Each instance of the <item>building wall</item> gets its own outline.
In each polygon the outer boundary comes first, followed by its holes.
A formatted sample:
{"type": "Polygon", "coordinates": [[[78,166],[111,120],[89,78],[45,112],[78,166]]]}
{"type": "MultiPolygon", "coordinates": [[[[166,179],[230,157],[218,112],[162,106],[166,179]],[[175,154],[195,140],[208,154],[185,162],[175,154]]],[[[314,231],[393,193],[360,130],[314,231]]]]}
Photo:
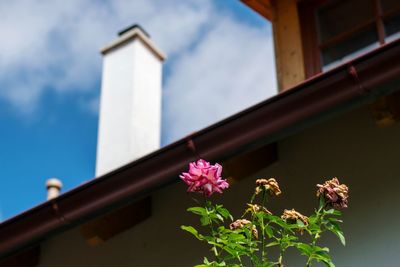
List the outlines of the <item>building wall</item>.
{"type": "MultiPolygon", "coordinates": [[[[344,229],[347,239],[347,246],[343,248],[335,237],[329,236],[325,240],[330,247],[336,266],[357,267],[398,266],[398,242],[400,235],[398,229],[400,197],[396,194],[400,184],[399,143],[400,129],[399,124],[383,129],[376,127],[369,110],[365,108],[351,112],[333,120],[315,126],[284,140],[279,143],[279,161],[257,174],[233,185],[223,196],[224,203],[236,215],[240,215],[245,202],[252,193],[255,179],[262,177],[276,177],[280,183],[283,193],[281,197],[270,201],[270,209],[279,214],[283,208],[295,208],[305,214],[310,213],[316,204],[315,191],[315,184],[336,176],[350,187],[350,207],[344,211],[344,229]]],[[[43,242],[40,267],[67,267],[74,266],[97,267],[158,266],[191,266],[202,261],[202,257],[207,251],[207,247],[179,229],[180,224],[193,224],[196,218],[183,210],[192,205],[191,196],[185,193],[185,187],[181,182],[159,191],[153,196],[154,210],[151,218],[130,230],[97,247],[88,246],[79,233],[79,229],[75,229],[43,242]]],[[[304,258],[293,257],[286,266],[304,266],[304,258]]],[[[221,201],[219,196],[214,200],[221,201]]]]}

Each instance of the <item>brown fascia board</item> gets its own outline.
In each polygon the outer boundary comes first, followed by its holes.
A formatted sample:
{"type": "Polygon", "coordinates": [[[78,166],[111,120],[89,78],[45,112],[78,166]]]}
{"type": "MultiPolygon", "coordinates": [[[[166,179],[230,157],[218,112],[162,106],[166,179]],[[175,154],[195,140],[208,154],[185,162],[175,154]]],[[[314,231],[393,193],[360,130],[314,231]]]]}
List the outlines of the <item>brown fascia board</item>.
{"type": "Polygon", "coordinates": [[[254,11],[259,14],[263,17],[270,21],[272,20],[272,11],[271,0],[239,0],[246,5],[254,11]]]}
{"type": "MultiPolygon", "coordinates": [[[[273,9],[274,1],[280,1],[278,0],[240,0],[241,2],[260,15],[271,22],[272,22],[273,18],[273,9]]],[[[297,0],[297,3],[322,3],[328,1],[326,0],[297,0]]]]}
{"type": "Polygon", "coordinates": [[[199,156],[212,161],[226,159],[235,154],[279,140],[305,127],[349,108],[353,108],[384,94],[400,89],[400,40],[382,47],[338,68],[314,77],[295,87],[215,124],[122,167],[78,187],[0,224],[0,257],[4,257],[62,231],[66,230],[144,197],[162,187],[177,181],[179,173],[186,169],[189,162],[195,160],[199,156]]]}

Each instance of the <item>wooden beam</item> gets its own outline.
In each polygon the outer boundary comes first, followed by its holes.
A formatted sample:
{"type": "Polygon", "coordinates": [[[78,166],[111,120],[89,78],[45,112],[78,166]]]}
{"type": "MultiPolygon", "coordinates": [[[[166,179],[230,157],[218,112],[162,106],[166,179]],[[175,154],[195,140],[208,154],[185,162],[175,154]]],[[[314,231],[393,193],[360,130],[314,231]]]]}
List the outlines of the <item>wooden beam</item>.
{"type": "Polygon", "coordinates": [[[26,249],[16,254],[6,258],[0,261],[0,267],[33,267],[38,266],[38,265],[40,261],[40,245],[36,245],[36,246],[26,249]]]}
{"type": "Polygon", "coordinates": [[[263,169],[268,166],[277,161],[278,157],[277,152],[277,145],[278,144],[274,143],[260,148],[240,155],[223,162],[224,171],[224,175],[232,179],[237,181],[249,176],[263,169]]]}
{"type": "Polygon", "coordinates": [[[271,2],[272,10],[272,20],[274,37],[275,51],[275,56],[278,84],[279,91],[283,91],[289,89],[305,80],[304,58],[302,44],[301,32],[297,1],[295,0],[274,0],[271,2]]]}
{"type": "Polygon", "coordinates": [[[151,216],[151,197],[146,197],[146,198],[122,208],[121,208],[92,221],[81,226],[81,233],[86,240],[89,245],[98,245],[103,243],[120,233],[129,229],[133,227],[147,218],[151,216]]]}
{"type": "Polygon", "coordinates": [[[269,20],[273,19],[272,18],[272,13],[271,0],[241,0],[243,3],[265,18],[269,20]]]}

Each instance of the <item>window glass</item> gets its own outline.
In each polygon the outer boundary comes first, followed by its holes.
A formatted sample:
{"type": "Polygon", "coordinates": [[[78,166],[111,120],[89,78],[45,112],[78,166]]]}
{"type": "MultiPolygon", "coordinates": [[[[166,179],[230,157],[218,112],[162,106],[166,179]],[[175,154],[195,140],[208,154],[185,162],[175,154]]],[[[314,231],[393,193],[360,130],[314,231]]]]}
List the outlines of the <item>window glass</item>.
{"type": "Polygon", "coordinates": [[[318,45],[320,49],[321,61],[322,70],[327,70],[363,54],[375,48],[384,43],[392,41],[396,39],[400,39],[400,0],[330,0],[324,4],[316,6],[315,20],[317,28],[318,45]],[[380,25],[384,24],[384,31],[381,30],[380,25]],[[378,3],[381,7],[382,13],[377,7],[378,3]]]}
{"type": "Polygon", "coordinates": [[[358,56],[370,50],[379,46],[377,32],[374,24],[372,26],[363,31],[361,31],[352,35],[348,38],[336,44],[322,50],[322,60],[323,70],[327,70],[332,68],[342,63],[358,56]]]}
{"type": "Polygon", "coordinates": [[[374,8],[372,0],[336,0],[320,7],[317,12],[317,20],[319,28],[319,32],[320,42],[322,43],[339,34],[355,28],[370,21],[374,18],[374,8]]]}
{"type": "Polygon", "coordinates": [[[400,14],[397,15],[386,19],[385,18],[385,23],[386,41],[389,42],[399,38],[400,36],[400,14]]]}

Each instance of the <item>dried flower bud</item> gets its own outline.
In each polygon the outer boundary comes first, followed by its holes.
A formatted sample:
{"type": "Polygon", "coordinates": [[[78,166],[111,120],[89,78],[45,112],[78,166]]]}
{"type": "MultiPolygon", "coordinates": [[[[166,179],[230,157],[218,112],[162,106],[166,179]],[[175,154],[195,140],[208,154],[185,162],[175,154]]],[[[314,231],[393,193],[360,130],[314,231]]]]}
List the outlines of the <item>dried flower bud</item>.
{"type": "Polygon", "coordinates": [[[323,196],[324,197],[327,204],[333,207],[338,209],[341,208],[347,208],[348,204],[348,194],[349,190],[347,186],[344,184],[340,184],[339,180],[336,177],[332,179],[327,181],[322,185],[318,184],[317,185],[318,188],[317,193],[317,197],[323,196]]]}
{"type": "Polygon", "coordinates": [[[256,189],[255,194],[258,194],[264,190],[266,190],[270,195],[279,196],[281,193],[281,191],[277,182],[274,178],[271,178],[267,179],[257,179],[256,182],[256,189]]]}
{"type": "Polygon", "coordinates": [[[259,212],[261,211],[271,215],[273,214],[266,208],[262,206],[255,204],[248,204],[250,203],[247,204],[248,208],[246,211],[246,213],[249,212],[254,213],[259,212]]]}
{"type": "Polygon", "coordinates": [[[246,219],[239,219],[230,224],[230,226],[229,226],[231,230],[241,229],[247,225],[251,227],[251,231],[253,236],[257,239],[258,239],[258,233],[257,229],[255,225],[252,225],[251,221],[250,221],[246,219]]]}
{"type": "Polygon", "coordinates": [[[258,231],[255,225],[253,225],[252,228],[252,234],[255,239],[258,239],[258,231]]]}
{"type": "Polygon", "coordinates": [[[233,230],[240,229],[244,227],[245,225],[250,224],[252,223],[248,220],[246,219],[239,219],[230,224],[230,229],[233,230]]]}
{"type": "Polygon", "coordinates": [[[299,220],[302,221],[304,225],[308,225],[308,217],[303,215],[300,213],[294,210],[295,209],[289,210],[285,209],[283,215],[280,217],[284,220],[289,223],[296,223],[298,219],[299,220]]]}

